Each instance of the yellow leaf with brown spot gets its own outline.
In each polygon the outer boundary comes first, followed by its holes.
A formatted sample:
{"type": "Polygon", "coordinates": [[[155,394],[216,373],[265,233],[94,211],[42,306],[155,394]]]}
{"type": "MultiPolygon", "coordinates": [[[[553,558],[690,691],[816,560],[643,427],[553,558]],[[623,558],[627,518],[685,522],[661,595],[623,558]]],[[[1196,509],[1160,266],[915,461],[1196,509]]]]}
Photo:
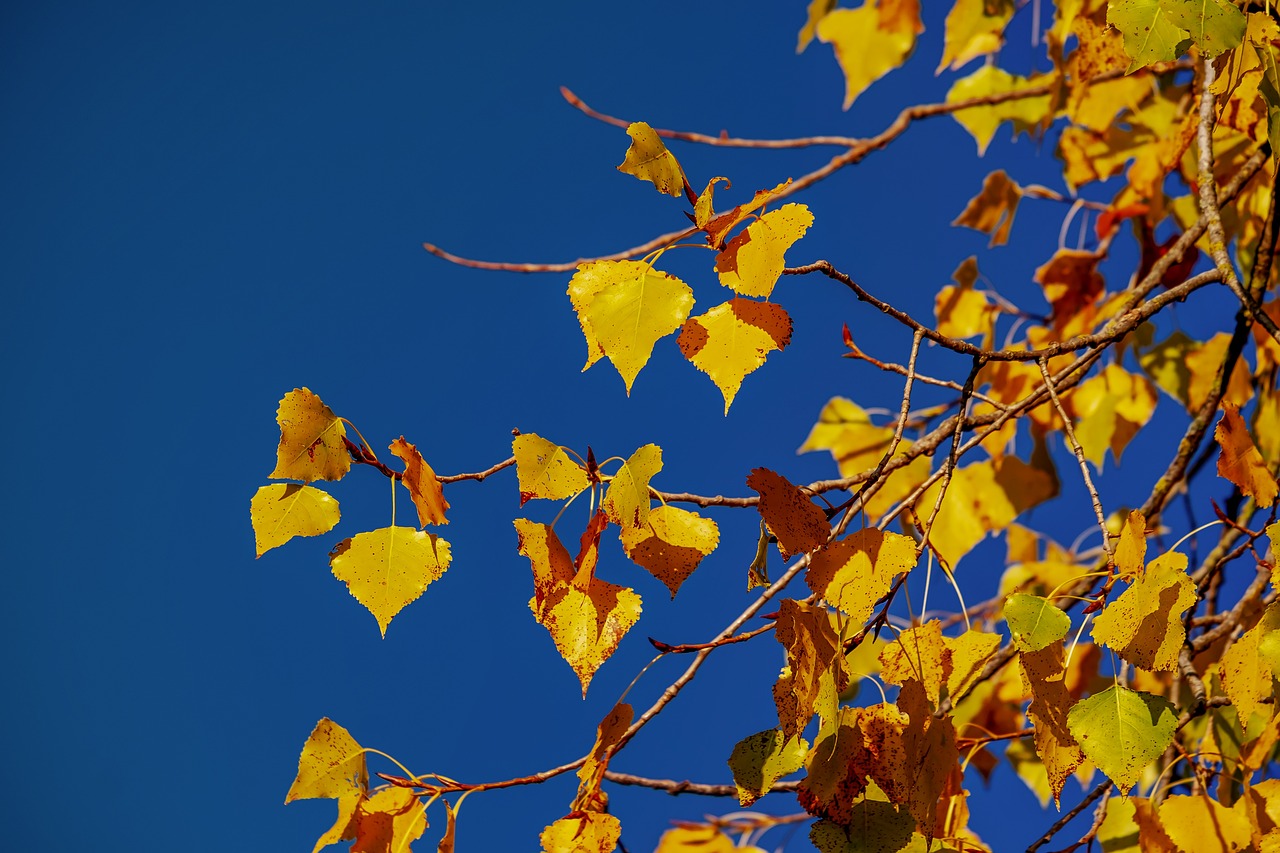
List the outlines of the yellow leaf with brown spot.
{"type": "Polygon", "coordinates": [[[390,445],[390,452],[405,463],[405,470],[400,480],[409,491],[417,511],[420,526],[449,524],[444,513],[451,507],[443,495],[443,485],[436,476],[434,471],[414,445],[408,442],[402,436],[390,445]]]}
{"type": "Polygon", "coordinates": [[[1251,822],[1245,811],[1246,800],[1238,800],[1235,808],[1230,808],[1205,795],[1169,795],[1159,806],[1159,818],[1164,830],[1179,849],[1199,853],[1237,853],[1251,846],[1251,822]]]}
{"type": "Polygon", "coordinates": [[[1035,651],[1024,651],[1018,654],[1025,686],[1032,699],[1027,712],[1035,728],[1034,740],[1036,751],[1044,765],[1051,794],[1058,805],[1064,782],[1084,763],[1085,757],[1078,743],[1068,727],[1068,713],[1075,701],[1066,685],[1062,642],[1055,642],[1035,651]]]}
{"type": "Polygon", "coordinates": [[[1276,695],[1276,679],[1280,665],[1274,654],[1269,655],[1263,650],[1280,641],[1280,605],[1272,602],[1257,623],[1234,642],[1222,656],[1219,666],[1219,673],[1224,691],[1235,707],[1242,727],[1247,727],[1251,716],[1261,708],[1269,717],[1274,713],[1274,708],[1266,709],[1264,703],[1276,695]]]}
{"type": "Polygon", "coordinates": [[[446,829],[437,846],[437,853],[454,853],[456,836],[456,808],[446,800],[442,800],[446,811],[446,829]]]}
{"type": "Polygon", "coordinates": [[[662,449],[655,444],[648,444],[639,448],[623,463],[610,482],[601,505],[610,520],[625,530],[629,528],[643,528],[646,524],[650,511],[649,481],[662,469],[662,449]]]}
{"type": "Polygon", "coordinates": [[[814,555],[807,570],[806,581],[811,590],[847,615],[853,624],[860,625],[870,617],[876,601],[888,593],[894,580],[914,567],[917,559],[914,540],[907,536],[874,528],[864,528],[842,539],[829,543],[814,555]]]}
{"type": "Polygon", "coordinates": [[[1121,579],[1130,583],[1143,572],[1146,550],[1146,522],[1143,513],[1137,509],[1129,513],[1114,550],[1115,563],[1121,579]]]}
{"type": "Polygon", "coordinates": [[[747,486],[759,493],[760,499],[757,508],[776,539],[784,559],[789,559],[792,555],[811,552],[825,544],[830,534],[830,525],[824,511],[814,503],[805,492],[782,476],[768,469],[756,467],[747,478],[747,486]]]}
{"type": "Polygon", "coordinates": [[[1151,81],[1145,74],[1095,82],[1085,86],[1081,85],[1073,86],[1068,101],[1068,117],[1077,125],[1098,133],[1105,133],[1116,121],[1118,116],[1126,111],[1136,111],[1144,100],[1151,95],[1151,81]]]}
{"type": "Polygon", "coordinates": [[[1001,640],[1000,635],[971,628],[957,638],[943,636],[943,642],[947,649],[950,659],[950,671],[947,677],[947,695],[955,700],[965,695],[982,673],[983,667],[1000,646],[1001,640]]]}
{"type": "Polygon", "coordinates": [[[669,151],[657,133],[646,122],[632,122],[627,129],[627,134],[632,140],[622,164],[617,167],[619,171],[650,182],[661,192],[676,197],[683,195],[685,182],[683,171],[675,156],[669,151]]]}
{"type": "Polygon", "coordinates": [[[513,453],[516,463],[521,505],[534,498],[557,500],[569,498],[586,489],[590,482],[585,470],[567,454],[564,448],[533,433],[518,435],[513,441],[513,453]]]}
{"type": "Polygon", "coordinates": [[[620,536],[624,550],[632,561],[648,571],[668,587],[673,598],[680,587],[705,557],[715,550],[719,542],[719,530],[714,520],[671,505],[662,505],[649,511],[646,527],[622,528],[620,536]]]}
{"type": "Polygon", "coordinates": [[[277,465],[269,476],[273,478],[295,479],[310,482],[316,480],[339,480],[350,470],[351,459],[344,442],[345,430],[342,422],[319,397],[304,387],[290,392],[281,399],[277,413],[277,422],[281,431],[277,454],[277,465]]]}
{"type": "Polygon", "coordinates": [[[816,33],[816,28],[819,22],[836,7],[836,0],[810,0],[807,9],[807,19],[798,36],[796,52],[798,54],[803,52],[811,42],[816,33]]]}
{"type": "Polygon", "coordinates": [[[1035,281],[1041,285],[1046,299],[1051,304],[1054,326],[1059,329],[1070,319],[1086,307],[1095,304],[1104,291],[1105,283],[1097,268],[1101,256],[1093,252],[1065,249],[1061,249],[1035,272],[1035,281]]]}
{"type": "Polygon", "coordinates": [[[354,840],[357,836],[358,826],[355,819],[358,808],[366,796],[362,793],[346,795],[338,798],[338,815],[332,827],[319,837],[311,853],[316,853],[325,847],[346,840],[354,840]]]}
{"type": "Polygon", "coordinates": [[[272,484],[258,488],[251,501],[251,520],[255,534],[256,556],[260,557],[267,551],[283,544],[296,536],[314,536],[329,532],[340,520],[339,504],[334,498],[322,490],[309,486],[294,484],[272,484]]]}
{"type": "Polygon", "coordinates": [[[1243,494],[1253,497],[1258,505],[1263,508],[1270,507],[1274,502],[1279,488],[1274,477],[1252,439],[1237,407],[1225,402],[1222,406],[1223,414],[1215,430],[1215,437],[1221,449],[1217,469],[1218,475],[1233,483],[1243,494]]]}
{"type": "Polygon", "coordinates": [[[814,715],[824,676],[834,679],[834,692],[838,695],[848,687],[849,677],[845,668],[840,639],[832,625],[827,609],[786,598],[781,604],[776,623],[775,636],[786,652],[787,670],[775,686],[773,692],[780,723],[780,730],[784,740],[799,736],[814,715]]]}
{"type": "Polygon", "coordinates": [[[896,17],[886,18],[882,11],[891,4],[878,4],[869,0],[856,9],[837,8],[826,15],[817,23],[816,32],[819,40],[832,45],[846,80],[846,89],[843,108],[847,110],[855,100],[870,84],[902,64],[914,49],[917,33],[921,30],[918,3],[900,3],[896,17]]]}
{"type": "Polygon", "coordinates": [[[728,761],[734,780],[740,806],[748,806],[767,793],[779,778],[794,772],[802,767],[809,748],[808,742],[797,736],[787,739],[779,729],[770,729],[746,737],[735,745],[728,761]]]}
{"type": "Polygon", "coordinates": [[[728,189],[732,186],[727,177],[717,176],[709,180],[706,186],[695,202],[694,215],[695,225],[700,229],[705,228],[714,216],[713,201],[715,184],[723,181],[728,189]]]}
{"type": "Polygon", "coordinates": [[[1088,183],[1105,180],[1119,173],[1128,161],[1136,157],[1141,149],[1153,141],[1152,133],[1143,126],[1122,126],[1114,123],[1101,133],[1073,126],[1064,129],[1059,139],[1057,154],[1064,164],[1064,178],[1071,187],[1078,188],[1088,183]]]}
{"type": "Polygon", "coordinates": [[[633,709],[628,703],[617,703],[598,726],[596,741],[583,766],[578,770],[579,786],[578,792],[571,806],[572,811],[600,812],[606,809],[609,797],[600,790],[613,749],[621,740],[630,726],[633,718],[633,709]]]}
{"type": "Polygon", "coordinates": [[[340,798],[355,795],[364,795],[368,789],[368,774],[364,750],[346,729],[326,717],[319,720],[305,743],[299,759],[298,772],[286,796],[285,803],[307,798],[340,798]]]}
{"type": "Polygon", "coordinates": [[[948,14],[946,22],[944,49],[937,73],[947,69],[956,70],[975,58],[998,51],[1004,41],[1002,32],[1011,19],[1014,11],[1014,0],[957,0],[948,14]]]}
{"type": "Polygon", "coordinates": [[[411,853],[410,843],[420,838],[428,824],[424,806],[410,789],[399,787],[390,787],[377,792],[360,803],[354,819],[356,827],[356,839],[351,849],[353,853],[411,853]]]}
{"type": "Polygon", "coordinates": [[[980,193],[971,199],[958,218],[952,222],[952,226],[963,226],[991,235],[989,246],[1003,245],[1007,243],[1016,212],[1022,196],[1021,187],[1002,170],[996,170],[985,177],[980,193]]]}
{"type": "MultiPolygon", "coordinates": [[[[724,213],[714,216],[698,226],[706,233],[708,244],[713,248],[719,250],[723,247],[724,239],[732,229],[745,220],[753,213],[768,203],[789,187],[792,181],[789,179],[771,189],[756,191],[751,201],[737,206],[724,213]]],[[[710,184],[704,193],[708,198],[708,212],[710,209],[710,184]]]]}
{"type": "Polygon", "coordinates": [[[546,827],[540,835],[542,853],[613,853],[617,846],[621,833],[621,822],[609,813],[579,812],[567,816],[546,827]]]}
{"type": "Polygon", "coordinates": [[[336,578],[346,583],[351,594],[375,616],[384,637],[389,623],[405,606],[420,597],[430,583],[442,576],[451,562],[451,550],[448,542],[436,536],[410,527],[391,526],[354,536],[339,543],[330,553],[331,570],[336,578]]]}
{"type": "Polygon", "coordinates": [[[1170,671],[1176,668],[1178,653],[1187,636],[1181,615],[1196,602],[1198,595],[1195,585],[1186,573],[1187,556],[1178,552],[1170,552],[1151,561],[1143,574],[1120,596],[1105,607],[1095,619],[1092,634],[1094,641],[1113,649],[1126,660],[1140,668],[1153,671],[1170,671]]]}
{"type": "MultiPolygon", "coordinates": [[[[1000,124],[1005,121],[1012,121],[1016,132],[1031,130],[1052,119],[1051,95],[1046,93],[1007,100],[996,104],[975,106],[956,111],[951,115],[975,138],[980,156],[984,153],[1000,124]]],[[[1039,88],[1047,79],[1036,78],[1030,79],[1013,75],[993,65],[985,65],[972,74],[957,81],[948,92],[946,102],[950,104],[977,98],[1008,94],[1039,88]]]]}
{"type": "Polygon", "coordinates": [[[943,642],[940,621],[931,620],[925,624],[902,631],[895,640],[887,645],[880,655],[881,678],[885,683],[903,685],[911,681],[919,682],[928,700],[936,707],[940,700],[942,688],[947,682],[952,670],[951,652],[943,642]]]}
{"type": "Polygon", "coordinates": [[[804,235],[813,222],[813,216],[806,205],[791,203],[766,213],[730,240],[716,258],[715,265],[721,283],[741,295],[768,298],[785,266],[785,252],[804,235]]]}
{"type": "Polygon", "coordinates": [[[697,368],[708,375],[721,391],[724,398],[726,415],[745,376],[763,365],[769,353],[782,350],[790,343],[791,319],[780,305],[744,299],[732,299],[699,316],[690,318],[683,325],[678,341],[682,354],[697,368]]]}

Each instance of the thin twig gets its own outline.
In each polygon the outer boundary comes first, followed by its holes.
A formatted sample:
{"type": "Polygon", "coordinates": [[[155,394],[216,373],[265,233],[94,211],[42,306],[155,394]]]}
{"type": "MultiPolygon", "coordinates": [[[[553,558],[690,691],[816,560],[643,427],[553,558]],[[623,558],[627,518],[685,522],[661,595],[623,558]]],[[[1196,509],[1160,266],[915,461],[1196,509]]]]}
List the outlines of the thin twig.
{"type": "MultiPolygon", "coordinates": [[[[737,796],[737,789],[735,785],[698,783],[668,779],[655,779],[607,770],[603,777],[608,781],[618,784],[644,787],[664,791],[675,796],[684,793],[720,797],[737,796]]],[[[770,793],[796,791],[799,781],[777,782],[770,789],[770,793]]]]}
{"type": "Polygon", "coordinates": [[[1110,779],[1106,779],[1092,790],[1081,802],[1067,812],[1027,848],[1026,853],[1033,853],[1046,843],[1058,832],[1090,805],[1104,795],[1113,783],[1110,779]]]}

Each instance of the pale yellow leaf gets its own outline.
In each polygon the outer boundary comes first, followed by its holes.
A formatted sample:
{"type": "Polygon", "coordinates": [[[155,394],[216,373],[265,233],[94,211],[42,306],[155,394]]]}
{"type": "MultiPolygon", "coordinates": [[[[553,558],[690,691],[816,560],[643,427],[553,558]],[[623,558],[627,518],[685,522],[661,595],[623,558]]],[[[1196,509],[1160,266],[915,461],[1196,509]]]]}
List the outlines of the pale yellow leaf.
{"type": "Polygon", "coordinates": [[[717,828],[709,825],[681,825],[665,831],[661,837],[655,853],[743,853],[742,849],[735,846],[733,839],[717,828]]]}
{"type": "Polygon", "coordinates": [[[998,51],[1003,43],[1003,30],[1012,17],[1014,10],[1014,0],[956,0],[946,19],[944,52],[937,72],[947,69],[956,70],[975,58],[998,51]]]}
{"type": "Polygon", "coordinates": [[[578,313],[589,343],[594,340],[597,346],[614,365],[624,380],[628,395],[638,373],[650,357],[657,340],[679,329],[692,310],[694,300],[691,288],[679,279],[645,266],[632,277],[619,279],[596,292],[578,313]]]}
{"type": "Polygon", "coordinates": [[[819,40],[832,45],[846,80],[846,90],[843,107],[847,110],[858,96],[873,82],[901,65],[912,52],[920,26],[918,4],[902,4],[914,7],[914,15],[904,14],[888,22],[882,18],[882,8],[872,0],[868,0],[856,9],[837,8],[826,15],[817,23],[816,32],[819,40]]]}
{"type": "Polygon", "coordinates": [[[448,541],[410,527],[392,526],[356,535],[338,544],[330,554],[331,569],[336,578],[346,583],[351,594],[374,615],[384,638],[388,624],[400,610],[419,597],[430,583],[442,576],[452,560],[448,541]]]}
{"type": "Polygon", "coordinates": [[[738,298],[717,306],[704,314],[685,320],[678,341],[681,351],[694,366],[708,375],[721,391],[724,398],[726,414],[745,376],[763,365],[769,353],[785,348],[791,340],[791,319],[780,305],[738,298]]]}
{"type": "Polygon", "coordinates": [[[350,469],[351,459],[344,442],[345,430],[342,422],[319,397],[304,387],[290,392],[281,399],[277,413],[277,422],[282,432],[277,452],[277,464],[270,477],[305,481],[341,479],[350,469]]]}
{"type": "MultiPolygon", "coordinates": [[[[1000,123],[1012,120],[1016,131],[1033,129],[1052,117],[1051,97],[1048,93],[1006,100],[997,104],[976,106],[956,111],[952,116],[976,139],[979,155],[984,153],[1000,123]]],[[[1032,80],[1010,74],[994,65],[984,65],[972,74],[957,81],[947,93],[946,103],[956,103],[972,99],[1036,89],[1045,81],[1037,78],[1032,80]]]]}
{"type": "Polygon", "coordinates": [[[294,484],[273,484],[258,488],[251,501],[251,519],[255,535],[257,557],[297,536],[314,536],[328,532],[339,522],[340,515],[338,502],[322,490],[309,486],[294,484]]]}

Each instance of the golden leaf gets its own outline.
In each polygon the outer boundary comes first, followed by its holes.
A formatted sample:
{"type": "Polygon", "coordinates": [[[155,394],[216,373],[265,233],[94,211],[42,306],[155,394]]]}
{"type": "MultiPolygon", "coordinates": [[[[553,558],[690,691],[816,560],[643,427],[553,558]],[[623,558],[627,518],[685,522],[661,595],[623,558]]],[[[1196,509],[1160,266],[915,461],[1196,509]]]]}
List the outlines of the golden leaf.
{"type": "Polygon", "coordinates": [[[633,718],[633,708],[628,704],[618,702],[598,725],[596,741],[584,764],[577,772],[580,781],[578,792],[571,806],[572,811],[600,812],[607,808],[608,798],[600,789],[614,748],[621,740],[630,726],[633,718]]]}
{"type": "Polygon", "coordinates": [[[307,798],[338,798],[365,794],[368,789],[368,775],[364,750],[354,739],[347,730],[326,717],[318,722],[305,743],[299,759],[298,772],[286,796],[285,803],[307,798]]]}
{"type": "Polygon", "coordinates": [[[766,213],[730,240],[716,258],[715,265],[721,283],[741,295],[768,298],[785,266],[784,253],[802,237],[813,222],[813,217],[806,205],[792,203],[766,213]]]}
{"type": "Polygon", "coordinates": [[[1130,512],[1122,529],[1119,540],[1114,550],[1114,557],[1117,569],[1122,580],[1130,583],[1142,573],[1146,554],[1146,522],[1142,511],[1135,510],[1130,512]]]}
{"type": "Polygon", "coordinates": [[[1106,282],[1096,268],[1102,257],[1092,252],[1066,249],[1059,249],[1050,260],[1036,270],[1034,280],[1041,285],[1046,299],[1052,307],[1052,314],[1055,328],[1060,328],[1074,316],[1088,306],[1093,305],[1103,293],[1106,282]]]}
{"type": "Polygon", "coordinates": [[[1104,133],[1117,121],[1117,116],[1126,111],[1136,112],[1145,98],[1150,97],[1152,88],[1150,78],[1144,75],[1134,75],[1072,87],[1068,105],[1068,117],[1077,125],[1098,133],[1104,133]]]}
{"type": "Polygon", "coordinates": [[[778,542],[779,549],[785,560],[796,554],[810,552],[825,544],[830,533],[830,526],[825,513],[802,490],[780,475],[768,469],[756,467],[747,478],[747,486],[761,494],[757,507],[761,515],[778,542]]]}
{"type": "Polygon", "coordinates": [[[816,32],[820,41],[831,44],[846,79],[846,91],[843,106],[846,111],[858,96],[873,82],[901,65],[914,49],[917,34],[921,29],[918,2],[899,3],[894,17],[884,15],[889,4],[879,4],[868,0],[856,9],[838,8],[828,13],[817,23],[816,32]]]}
{"type": "Polygon", "coordinates": [[[989,246],[1003,245],[1007,243],[1017,208],[1022,196],[1021,187],[1009,178],[1003,170],[996,170],[985,177],[980,193],[969,201],[965,209],[957,219],[952,222],[952,226],[964,226],[991,235],[989,246]]]}
{"type": "Polygon", "coordinates": [[[1264,612],[1260,620],[1231,645],[1222,656],[1219,666],[1219,673],[1224,691],[1235,707],[1242,728],[1248,728],[1250,717],[1260,709],[1270,717],[1275,709],[1266,709],[1264,703],[1276,694],[1276,678],[1280,662],[1264,652],[1264,640],[1270,637],[1272,642],[1280,639],[1280,605],[1273,603],[1264,612]]]}
{"type": "Polygon", "coordinates": [[[636,450],[622,465],[611,481],[601,505],[610,520],[623,529],[642,528],[646,525],[650,511],[649,480],[662,469],[662,450],[655,444],[648,444],[636,450]]]}
{"type": "Polygon", "coordinates": [[[297,536],[314,536],[328,532],[339,522],[340,515],[338,502],[324,491],[310,486],[294,484],[273,484],[258,488],[251,501],[251,520],[255,535],[257,557],[297,536]]]}
{"type": "Polygon", "coordinates": [[[400,480],[409,491],[417,511],[420,526],[449,524],[444,512],[451,507],[443,495],[443,485],[437,478],[433,469],[426,462],[414,445],[408,442],[402,436],[390,445],[390,452],[405,463],[405,470],[400,480]]]}
{"type": "Polygon", "coordinates": [[[807,10],[807,19],[805,24],[799,32],[796,53],[802,53],[811,42],[816,33],[816,28],[819,22],[836,7],[836,0],[810,0],[807,10]]]}
{"type": "Polygon", "coordinates": [[[1062,642],[1058,641],[1036,651],[1024,651],[1018,654],[1024,682],[1032,700],[1027,712],[1035,727],[1034,739],[1036,751],[1044,766],[1050,791],[1057,806],[1065,780],[1085,762],[1085,756],[1067,725],[1068,713],[1075,700],[1066,686],[1062,642]]]}
{"type": "Polygon", "coordinates": [[[935,299],[934,309],[937,320],[937,331],[946,336],[963,339],[981,335],[985,338],[992,333],[996,311],[986,295],[969,287],[948,285],[942,288],[935,299]]]}
{"type": "Polygon", "coordinates": [[[425,807],[410,789],[399,787],[390,787],[379,791],[359,804],[354,820],[356,827],[356,840],[351,849],[353,853],[411,853],[411,842],[421,837],[427,825],[425,807]]]}
{"type": "Polygon", "coordinates": [[[909,536],[866,527],[842,539],[829,543],[814,555],[807,570],[806,580],[810,589],[847,615],[852,623],[860,625],[870,617],[876,601],[888,593],[897,576],[911,570],[916,562],[915,542],[909,536]]]}
{"type": "Polygon", "coordinates": [[[1266,508],[1273,504],[1280,488],[1252,439],[1237,407],[1225,401],[1222,406],[1223,414],[1215,430],[1215,438],[1221,448],[1217,469],[1218,475],[1233,483],[1244,494],[1253,497],[1259,507],[1266,508]]]}
{"type": "Polygon", "coordinates": [[[849,677],[845,669],[841,643],[825,608],[786,598],[781,604],[774,634],[786,652],[787,666],[786,675],[778,681],[773,690],[783,741],[800,735],[813,716],[824,676],[834,680],[834,692],[837,696],[848,687],[849,677]]]}
{"type": "Polygon", "coordinates": [[[357,837],[358,825],[356,819],[357,809],[365,799],[365,794],[349,794],[338,798],[338,815],[332,827],[319,837],[311,853],[316,853],[325,847],[346,840],[353,840],[357,837]]]}
{"type": "Polygon", "coordinates": [[[730,188],[731,184],[728,178],[721,176],[717,176],[709,180],[706,186],[695,202],[694,215],[695,225],[700,229],[704,229],[712,219],[714,215],[713,202],[714,188],[717,183],[722,182],[726,183],[726,188],[730,188]]]}
{"type": "Polygon", "coordinates": [[[513,439],[513,453],[516,463],[521,505],[534,498],[560,500],[574,496],[588,487],[590,482],[584,469],[568,456],[564,448],[533,433],[524,433],[513,439]]]}
{"type": "Polygon", "coordinates": [[[895,640],[887,645],[880,655],[881,679],[886,683],[903,685],[912,681],[919,683],[930,703],[936,708],[940,700],[942,688],[951,672],[951,655],[941,636],[941,623],[937,620],[931,620],[925,624],[902,631],[895,640]]]}
{"type": "Polygon", "coordinates": [[[419,597],[429,584],[443,575],[452,560],[448,541],[410,527],[390,526],[351,537],[338,544],[330,553],[330,566],[335,577],[346,583],[351,594],[375,616],[384,637],[389,623],[405,606],[419,597]]]}
{"type": "Polygon", "coordinates": [[[617,818],[605,813],[579,812],[567,816],[546,827],[540,835],[540,841],[543,853],[613,853],[621,834],[621,824],[617,818]]]}
{"type": "Polygon", "coordinates": [[[1250,821],[1245,812],[1245,800],[1238,800],[1235,808],[1230,808],[1205,795],[1169,795],[1159,806],[1159,820],[1170,839],[1182,850],[1193,850],[1197,853],[1236,853],[1250,847],[1251,841],[1250,821]]]}
{"type": "MultiPolygon", "coordinates": [[[[704,222],[696,223],[707,235],[708,245],[718,250],[722,248],[725,238],[731,230],[790,186],[793,181],[789,179],[771,189],[756,191],[751,201],[734,207],[727,212],[715,216],[704,222]]],[[[710,184],[703,195],[707,197],[708,214],[710,214],[710,184]]],[[[695,223],[697,218],[695,206],[695,223]]]]}
{"type": "Polygon", "coordinates": [[[1126,660],[1145,670],[1170,671],[1176,668],[1178,653],[1187,635],[1181,616],[1199,598],[1195,585],[1186,574],[1187,556],[1178,552],[1170,552],[1151,561],[1143,574],[1118,598],[1107,605],[1095,619],[1092,634],[1094,641],[1113,649],[1126,660]]]}
{"type": "MultiPolygon", "coordinates": [[[[1029,130],[1052,118],[1051,95],[1045,94],[1012,99],[995,104],[970,107],[954,112],[953,117],[975,138],[980,156],[984,153],[1000,124],[1005,121],[1013,121],[1016,131],[1029,130]]],[[[972,74],[957,81],[948,91],[946,103],[955,103],[972,99],[1017,92],[1038,87],[1045,81],[1039,78],[1029,79],[1012,75],[994,65],[985,65],[972,74]]]]}
{"type": "Polygon", "coordinates": [[[719,541],[719,530],[714,520],[670,505],[662,505],[649,511],[647,526],[635,528],[622,527],[620,535],[623,547],[629,558],[667,586],[673,598],[682,584],[697,567],[703,558],[715,550],[719,541]]]}
{"type": "Polygon", "coordinates": [[[954,700],[964,696],[977,681],[986,663],[997,650],[1001,642],[1000,635],[971,628],[958,638],[942,637],[950,657],[950,671],[947,677],[947,695],[954,700]]]}
{"type": "MultiPolygon", "coordinates": [[[[680,825],[664,832],[654,853],[744,853],[729,836],[714,826],[706,825],[680,825]]],[[[813,0],[815,4],[824,0],[813,0]]]]}
{"type": "Polygon", "coordinates": [[[280,402],[277,413],[277,422],[282,432],[277,452],[277,464],[270,477],[305,481],[341,479],[350,469],[351,459],[344,442],[345,430],[341,421],[318,397],[305,387],[288,392],[280,402]]]}
{"type": "Polygon", "coordinates": [[[1014,9],[1013,0],[957,0],[948,14],[946,21],[944,52],[937,73],[949,67],[955,71],[974,58],[996,52],[1003,44],[1003,30],[1012,17],[1014,9]]]}
{"type": "Polygon", "coordinates": [[[622,164],[617,167],[619,171],[653,183],[659,191],[677,198],[684,194],[685,179],[681,166],[652,128],[644,122],[633,122],[625,131],[632,140],[622,164]]]}
{"type": "Polygon", "coordinates": [[[721,391],[724,398],[726,414],[746,375],[762,366],[770,352],[782,350],[790,343],[791,319],[783,308],[777,304],[743,299],[733,299],[713,308],[704,314],[684,321],[678,341],[682,354],[697,368],[708,375],[721,391]]]}
{"type": "Polygon", "coordinates": [[[1151,383],[1144,377],[1130,373],[1117,364],[1109,364],[1101,373],[1078,386],[1069,398],[1069,408],[1077,420],[1075,431],[1087,459],[1101,470],[1108,448],[1118,463],[1126,446],[1150,419],[1157,404],[1156,393],[1151,383]]]}

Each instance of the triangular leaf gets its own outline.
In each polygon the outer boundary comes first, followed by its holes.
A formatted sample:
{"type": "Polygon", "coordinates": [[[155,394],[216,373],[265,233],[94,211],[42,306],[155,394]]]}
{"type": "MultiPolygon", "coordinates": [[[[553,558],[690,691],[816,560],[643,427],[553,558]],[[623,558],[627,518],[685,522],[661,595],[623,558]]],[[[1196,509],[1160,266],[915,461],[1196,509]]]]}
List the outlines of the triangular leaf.
{"type": "Polygon", "coordinates": [[[611,481],[601,506],[611,521],[624,529],[642,528],[646,525],[650,510],[649,480],[662,469],[662,449],[654,444],[648,444],[636,450],[621,466],[611,481]]]}
{"type": "Polygon", "coordinates": [[[1150,562],[1145,572],[1118,598],[1105,607],[1095,620],[1092,635],[1095,642],[1108,646],[1134,665],[1147,670],[1171,671],[1176,667],[1178,653],[1187,637],[1182,615],[1198,598],[1196,587],[1186,573],[1187,556],[1178,552],[1170,552],[1150,562]]]}
{"type": "Polygon", "coordinates": [[[780,729],[771,729],[748,736],[736,744],[728,761],[737,790],[740,806],[748,806],[767,793],[777,780],[801,768],[809,748],[809,743],[797,735],[788,740],[780,729]]]}
{"type": "Polygon", "coordinates": [[[747,486],[761,494],[757,507],[761,515],[778,542],[779,549],[786,560],[792,555],[812,551],[825,544],[830,533],[830,526],[825,513],[802,490],[780,475],[768,469],[756,467],[747,478],[747,486]]]}
{"type": "Polygon", "coordinates": [[[328,532],[339,522],[340,515],[338,502],[326,492],[310,486],[294,484],[273,484],[258,488],[251,501],[251,520],[255,534],[256,554],[259,558],[267,551],[285,543],[295,536],[314,536],[328,532]]]}
{"type": "Polygon", "coordinates": [[[763,365],[768,354],[785,348],[790,342],[792,327],[790,317],[780,305],[743,299],[733,299],[714,308],[702,315],[689,318],[683,325],[678,341],[682,354],[700,370],[708,375],[721,391],[724,398],[726,414],[745,376],[763,365]]]}
{"type": "Polygon", "coordinates": [[[912,569],[916,562],[915,542],[910,537],[873,528],[866,528],[829,544],[813,556],[805,577],[810,589],[846,614],[854,624],[861,624],[869,618],[877,600],[888,593],[896,577],[912,569]]]}
{"type": "Polygon", "coordinates": [[[677,197],[683,196],[685,181],[683,171],[675,157],[667,148],[653,128],[643,122],[633,122],[626,130],[632,141],[622,164],[617,167],[619,171],[653,183],[660,192],[677,197]]]}
{"type": "Polygon", "coordinates": [[[1037,651],[1062,640],[1070,628],[1070,619],[1065,612],[1055,606],[1046,599],[1039,596],[1018,593],[1009,597],[1005,604],[1004,617],[1009,626],[1012,642],[1019,651],[1037,651]]]}
{"type": "Polygon", "coordinates": [[[813,216],[805,205],[792,203],[766,213],[733,238],[717,256],[715,266],[722,284],[743,296],[768,298],[785,266],[785,252],[804,235],[813,222],[813,216]]]}
{"type": "Polygon", "coordinates": [[[342,422],[319,397],[305,387],[288,392],[281,400],[276,414],[281,433],[277,454],[277,464],[270,477],[305,481],[341,479],[350,469],[351,459],[344,442],[345,430],[342,422]]]}
{"type": "Polygon", "coordinates": [[[705,557],[715,550],[719,541],[719,530],[714,520],[670,505],[662,505],[649,511],[647,526],[638,528],[622,528],[620,535],[623,547],[629,558],[667,586],[673,597],[683,583],[705,557]]]}
{"type": "Polygon", "coordinates": [[[365,533],[361,533],[338,544],[330,554],[330,566],[335,577],[346,583],[351,594],[375,616],[384,637],[389,623],[405,606],[419,597],[430,583],[442,576],[451,562],[451,550],[448,542],[434,535],[410,527],[392,526],[365,533]]]}
{"type": "Polygon", "coordinates": [[[368,775],[364,750],[354,739],[347,730],[326,717],[318,722],[305,743],[299,759],[298,772],[286,796],[285,803],[307,798],[337,798],[365,794],[368,789],[368,775]]]}
{"type": "Polygon", "coordinates": [[[533,433],[524,433],[513,439],[513,454],[516,460],[521,505],[533,498],[557,500],[569,498],[586,489],[590,484],[586,471],[568,455],[564,448],[533,433]]]}
{"type": "Polygon", "coordinates": [[[1178,716],[1175,707],[1165,698],[1116,686],[1076,703],[1068,715],[1068,728],[1088,758],[1115,783],[1123,794],[1130,791],[1146,767],[1166,749],[1173,740],[1178,716]]]}

